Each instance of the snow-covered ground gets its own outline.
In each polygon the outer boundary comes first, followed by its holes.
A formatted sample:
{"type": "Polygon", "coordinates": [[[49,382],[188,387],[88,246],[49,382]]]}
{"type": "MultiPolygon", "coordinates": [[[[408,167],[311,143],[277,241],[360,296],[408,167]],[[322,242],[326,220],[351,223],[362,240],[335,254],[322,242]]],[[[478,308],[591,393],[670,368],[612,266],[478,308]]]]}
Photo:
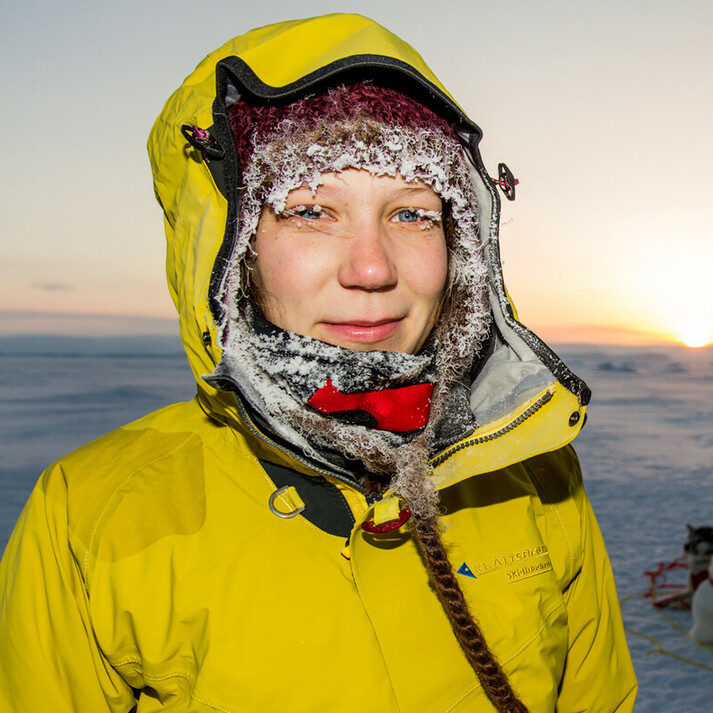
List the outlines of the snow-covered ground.
{"type": "MultiPolygon", "coordinates": [[[[710,710],[713,687],[713,650],[696,645],[684,635],[690,624],[689,612],[660,612],[642,594],[649,585],[642,572],[681,556],[687,521],[694,525],[713,525],[713,350],[689,350],[682,348],[625,348],[578,346],[557,349],[571,367],[589,383],[595,393],[586,425],[576,443],[587,483],[613,563],[630,644],[640,685],[637,713],[697,713],[710,710]]],[[[37,340],[0,337],[0,549],[4,546],[13,524],[42,467],[60,455],[90,439],[162,405],[191,397],[195,387],[180,346],[173,340],[37,340]]],[[[669,581],[684,582],[685,572],[673,572],[669,581]]]]}
{"type": "MultiPolygon", "coordinates": [[[[684,634],[691,627],[691,613],[656,610],[641,594],[647,590],[649,581],[642,573],[681,556],[687,523],[713,526],[713,349],[691,350],[684,348],[608,348],[578,346],[558,349],[567,362],[595,391],[585,427],[575,444],[583,466],[587,488],[594,505],[613,565],[629,643],[640,683],[636,709],[640,713],[689,713],[713,710],[713,649],[697,645],[684,634]]],[[[673,570],[668,581],[683,584],[686,572],[673,570]]]]}

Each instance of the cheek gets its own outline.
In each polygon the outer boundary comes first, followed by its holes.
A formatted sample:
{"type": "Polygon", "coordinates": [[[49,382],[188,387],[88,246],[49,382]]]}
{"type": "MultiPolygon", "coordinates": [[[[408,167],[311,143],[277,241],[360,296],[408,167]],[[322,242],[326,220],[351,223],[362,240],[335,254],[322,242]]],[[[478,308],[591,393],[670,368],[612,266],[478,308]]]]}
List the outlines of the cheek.
{"type": "Polygon", "coordinates": [[[440,299],[446,287],[448,275],[448,255],[445,240],[431,242],[421,250],[414,250],[408,254],[410,265],[409,270],[411,283],[415,292],[427,301],[437,303],[440,299]]]}
{"type": "Polygon", "coordinates": [[[253,292],[258,299],[266,318],[279,326],[286,326],[281,324],[279,315],[298,297],[301,291],[300,280],[301,272],[293,255],[256,246],[257,256],[253,264],[254,278],[258,288],[253,292]]]}
{"type": "Polygon", "coordinates": [[[324,271],[324,258],[308,241],[300,240],[298,236],[286,236],[265,231],[257,234],[254,246],[257,255],[253,264],[253,278],[258,288],[253,291],[266,318],[278,326],[293,331],[300,331],[300,323],[305,316],[302,311],[319,290],[324,271]]]}
{"type": "Polygon", "coordinates": [[[252,296],[258,306],[269,321],[279,325],[278,306],[284,299],[282,292],[284,282],[280,275],[292,274],[289,262],[289,255],[284,254],[279,248],[277,237],[273,231],[264,229],[261,224],[258,229],[253,245],[256,255],[253,260],[251,278],[253,285],[252,296]]]}

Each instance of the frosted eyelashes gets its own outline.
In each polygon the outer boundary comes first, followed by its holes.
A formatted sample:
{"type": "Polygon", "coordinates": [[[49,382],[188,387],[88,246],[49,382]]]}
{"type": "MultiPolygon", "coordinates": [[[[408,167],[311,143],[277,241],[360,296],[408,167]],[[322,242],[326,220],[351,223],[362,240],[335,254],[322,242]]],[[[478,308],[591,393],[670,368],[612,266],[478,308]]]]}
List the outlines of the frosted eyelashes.
{"type": "MultiPolygon", "coordinates": [[[[328,219],[332,216],[319,204],[310,205],[300,204],[290,208],[286,208],[279,212],[274,212],[279,219],[293,219],[294,224],[297,228],[301,228],[303,224],[310,224],[309,227],[324,229],[328,227],[339,232],[346,232],[336,226],[325,226],[325,221],[319,219],[328,219]]],[[[429,230],[441,225],[442,219],[442,211],[438,211],[412,207],[401,208],[390,220],[391,223],[408,225],[414,224],[422,230],[429,230]]]]}

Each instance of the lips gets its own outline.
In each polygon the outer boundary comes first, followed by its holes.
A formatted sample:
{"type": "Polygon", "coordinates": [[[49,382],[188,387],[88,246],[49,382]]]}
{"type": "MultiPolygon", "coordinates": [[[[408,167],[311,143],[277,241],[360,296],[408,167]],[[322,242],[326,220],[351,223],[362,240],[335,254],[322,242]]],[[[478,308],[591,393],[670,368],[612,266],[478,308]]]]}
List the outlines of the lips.
{"type": "Polygon", "coordinates": [[[364,344],[377,343],[390,338],[397,332],[403,320],[403,318],[374,321],[359,320],[340,322],[323,322],[322,326],[330,336],[337,339],[364,344]]]}

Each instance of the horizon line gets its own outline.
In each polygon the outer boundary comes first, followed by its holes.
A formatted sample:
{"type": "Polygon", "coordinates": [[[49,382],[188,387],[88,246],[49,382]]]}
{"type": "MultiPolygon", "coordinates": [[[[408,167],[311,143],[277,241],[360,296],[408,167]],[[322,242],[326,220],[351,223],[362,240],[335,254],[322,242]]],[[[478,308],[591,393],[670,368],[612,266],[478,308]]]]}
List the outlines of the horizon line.
{"type": "MultiPolygon", "coordinates": [[[[42,337],[53,336],[71,338],[153,336],[179,336],[178,314],[171,317],[151,315],[53,312],[6,310],[0,310],[0,336],[7,337],[35,336],[42,337]]],[[[663,334],[639,329],[598,324],[560,325],[539,325],[535,324],[525,325],[546,343],[561,344],[582,344],[624,346],[687,346],[681,341],[663,334]]]]}

